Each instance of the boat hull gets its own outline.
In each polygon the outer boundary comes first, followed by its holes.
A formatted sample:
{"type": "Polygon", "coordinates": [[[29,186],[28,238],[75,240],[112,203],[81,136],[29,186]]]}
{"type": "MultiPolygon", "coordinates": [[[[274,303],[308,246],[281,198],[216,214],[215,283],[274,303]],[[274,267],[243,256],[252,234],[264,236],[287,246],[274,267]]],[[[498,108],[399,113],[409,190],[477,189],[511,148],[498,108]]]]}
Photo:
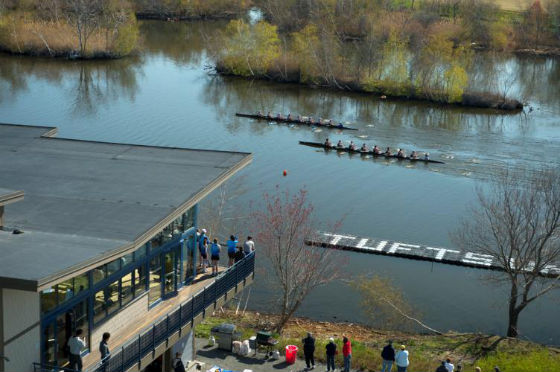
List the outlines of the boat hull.
{"type": "Polygon", "coordinates": [[[272,118],[265,116],[261,116],[254,114],[250,114],[236,113],[236,116],[240,117],[251,118],[257,120],[263,120],[276,122],[288,124],[303,125],[318,127],[331,129],[348,130],[357,130],[359,129],[350,127],[334,125],[322,123],[311,123],[304,121],[300,121],[296,119],[291,119],[281,118],[283,119],[272,117],[272,118]]]}

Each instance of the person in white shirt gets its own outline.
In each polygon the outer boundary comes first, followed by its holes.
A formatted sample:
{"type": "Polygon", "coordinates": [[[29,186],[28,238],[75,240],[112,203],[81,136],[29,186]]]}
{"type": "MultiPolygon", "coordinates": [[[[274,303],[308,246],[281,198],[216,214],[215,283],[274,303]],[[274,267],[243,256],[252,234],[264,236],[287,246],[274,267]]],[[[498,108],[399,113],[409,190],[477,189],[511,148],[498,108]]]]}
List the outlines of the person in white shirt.
{"type": "Polygon", "coordinates": [[[401,345],[400,348],[401,350],[396,354],[395,359],[395,363],[397,366],[397,372],[406,372],[409,365],[409,361],[408,357],[409,353],[406,349],[405,345],[401,345]]]}
{"type": "Polygon", "coordinates": [[[244,242],[243,247],[243,249],[246,256],[255,250],[254,245],[254,241],[253,241],[251,236],[248,236],[246,241],[244,242]]]}
{"type": "Polygon", "coordinates": [[[450,359],[448,358],[447,358],[445,363],[445,367],[448,371],[449,372],[453,372],[454,370],[454,365],[452,364],[450,359]]]}
{"type": "Polygon", "coordinates": [[[78,371],[82,371],[83,363],[82,364],[81,352],[86,346],[85,340],[81,338],[83,331],[82,329],[77,329],[74,337],[72,337],[68,340],[69,354],[69,361],[70,365],[69,368],[78,371]]]}

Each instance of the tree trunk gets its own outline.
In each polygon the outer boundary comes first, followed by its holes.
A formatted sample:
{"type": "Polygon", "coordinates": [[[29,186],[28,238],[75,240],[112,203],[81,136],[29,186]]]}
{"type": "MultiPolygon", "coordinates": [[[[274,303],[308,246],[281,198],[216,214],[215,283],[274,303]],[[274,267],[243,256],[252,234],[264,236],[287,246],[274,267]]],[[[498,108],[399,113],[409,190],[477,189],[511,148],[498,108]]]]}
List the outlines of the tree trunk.
{"type": "Polygon", "coordinates": [[[509,301],[508,324],[507,336],[515,338],[518,336],[517,324],[520,311],[517,307],[517,294],[518,296],[517,286],[514,284],[512,284],[509,301]]]}

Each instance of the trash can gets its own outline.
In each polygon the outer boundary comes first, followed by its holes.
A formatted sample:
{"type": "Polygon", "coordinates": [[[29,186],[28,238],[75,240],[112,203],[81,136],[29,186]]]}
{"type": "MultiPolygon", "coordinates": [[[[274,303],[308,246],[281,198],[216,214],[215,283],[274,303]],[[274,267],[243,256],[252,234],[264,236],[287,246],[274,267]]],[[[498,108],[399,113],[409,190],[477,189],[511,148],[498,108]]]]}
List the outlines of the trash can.
{"type": "Polygon", "coordinates": [[[297,356],[298,348],[297,346],[293,345],[287,345],[286,348],[286,353],[285,355],[286,363],[290,364],[294,364],[297,356]]]}
{"type": "Polygon", "coordinates": [[[249,347],[254,350],[258,349],[257,348],[257,337],[255,336],[253,336],[249,338],[249,347]]]}
{"type": "Polygon", "coordinates": [[[216,326],[211,329],[211,334],[215,339],[218,345],[219,349],[230,351],[232,350],[233,341],[236,341],[240,339],[241,334],[236,331],[236,326],[233,324],[223,323],[223,324],[216,326]]]}

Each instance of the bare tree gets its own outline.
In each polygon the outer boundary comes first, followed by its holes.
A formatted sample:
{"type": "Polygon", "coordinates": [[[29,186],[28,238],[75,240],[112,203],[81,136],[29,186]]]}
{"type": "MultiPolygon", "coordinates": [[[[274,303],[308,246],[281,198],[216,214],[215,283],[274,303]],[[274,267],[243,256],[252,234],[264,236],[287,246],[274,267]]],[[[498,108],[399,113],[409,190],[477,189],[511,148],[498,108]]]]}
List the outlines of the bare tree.
{"type": "Polygon", "coordinates": [[[265,194],[263,209],[254,213],[252,217],[255,224],[255,235],[259,250],[269,262],[272,271],[269,277],[278,289],[279,318],[274,330],[280,333],[287,322],[297,310],[310,292],[316,288],[340,277],[340,270],[343,264],[340,254],[334,250],[312,247],[305,244],[305,239],[312,239],[317,233],[317,226],[312,217],[313,207],[307,200],[307,192],[303,189],[292,196],[289,191],[281,192],[277,189],[277,193],[273,195],[265,194]]]}
{"type": "Polygon", "coordinates": [[[79,46],[79,52],[81,57],[85,57],[87,52],[87,43],[90,36],[99,28],[100,24],[103,5],[103,0],[64,0],[63,8],[68,24],[72,25],[78,38],[79,46]]]}
{"type": "Polygon", "coordinates": [[[516,338],[519,334],[518,325],[519,315],[531,303],[548,292],[560,287],[560,275],[554,265],[560,261],[560,171],[556,169],[545,169],[535,172],[525,185],[520,183],[523,178],[521,172],[507,171],[493,178],[489,192],[478,189],[478,205],[472,209],[472,215],[464,221],[463,226],[454,234],[454,239],[459,246],[470,251],[476,251],[494,256],[504,273],[497,277],[498,281],[508,283],[510,287],[508,302],[508,321],[507,336],[516,338]],[[555,278],[544,278],[541,273],[558,274],[555,278]]]}

